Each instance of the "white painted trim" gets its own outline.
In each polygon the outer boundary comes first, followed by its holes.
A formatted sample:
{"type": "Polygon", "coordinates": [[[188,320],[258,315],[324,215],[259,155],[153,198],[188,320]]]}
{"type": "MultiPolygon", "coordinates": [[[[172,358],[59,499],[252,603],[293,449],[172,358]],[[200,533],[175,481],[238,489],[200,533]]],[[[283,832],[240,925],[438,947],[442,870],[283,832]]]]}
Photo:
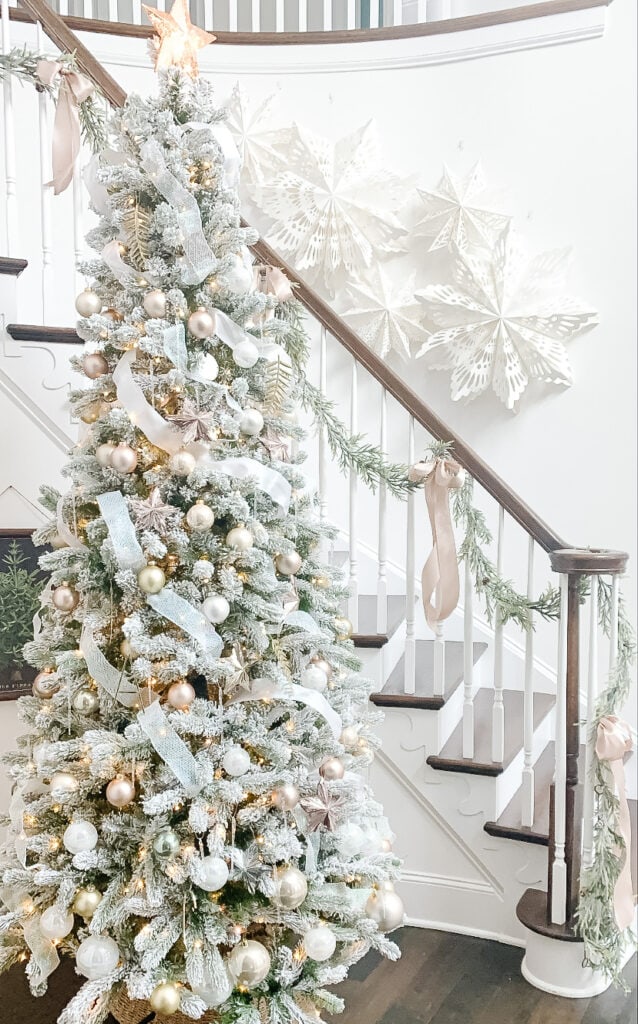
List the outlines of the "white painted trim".
{"type": "Polygon", "coordinates": [[[414,883],[474,892],[485,893],[489,895],[495,895],[493,886],[487,882],[478,880],[449,876],[417,871],[401,870],[401,882],[414,883]]]}
{"type": "Polygon", "coordinates": [[[75,445],[75,441],[67,434],[45,413],[40,409],[35,401],[0,368],[0,389],[18,408],[22,410],[52,443],[65,454],[75,445]]]}
{"type": "Polygon", "coordinates": [[[411,917],[407,914],[405,920],[406,925],[413,927],[481,938],[520,948],[525,948],[525,941],[500,932],[484,929],[479,929],[461,925],[451,922],[432,921],[428,919],[411,917]]]}

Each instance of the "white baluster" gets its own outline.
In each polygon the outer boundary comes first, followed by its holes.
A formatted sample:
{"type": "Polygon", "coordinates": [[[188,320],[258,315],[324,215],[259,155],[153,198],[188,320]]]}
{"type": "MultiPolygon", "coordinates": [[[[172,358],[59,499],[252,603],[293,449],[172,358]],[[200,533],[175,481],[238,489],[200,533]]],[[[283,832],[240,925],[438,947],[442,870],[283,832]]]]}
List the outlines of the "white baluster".
{"type": "Polygon", "coordinates": [[[346,25],[347,29],[352,29],[356,28],[356,0],[347,0],[347,4],[346,25]]]}
{"type": "MultiPolygon", "coordinates": [[[[323,523],[325,519],[325,509],[327,492],[328,450],[327,434],[324,427],[320,427],[318,433],[318,493],[320,504],[320,516],[323,523]]],[[[326,328],[321,326],[320,347],[319,386],[322,396],[326,396],[327,390],[327,343],[326,328]]]]}
{"type": "Polygon", "coordinates": [[[427,21],[450,19],[452,16],[451,0],[428,0],[427,7],[427,21]]]}
{"type": "MultiPolygon", "coordinates": [[[[18,254],[19,241],[18,236],[18,213],[16,179],[15,139],[13,109],[13,84],[11,76],[7,75],[3,83],[4,146],[5,192],[5,252],[9,256],[18,254]]],[[[2,53],[6,54],[11,50],[9,12],[9,5],[8,0],[2,0],[1,16],[2,26],[2,53]]]]}
{"type": "Polygon", "coordinates": [[[208,31],[212,30],[214,27],[214,13],[213,6],[214,8],[213,0],[204,0],[204,29],[208,31]]]}
{"type": "MultiPolygon", "coordinates": [[[[525,634],[524,697],[524,765],[522,773],[521,800],[521,822],[524,827],[531,828],[534,820],[535,802],[534,784],[535,776],[533,761],[534,716],[533,710],[534,700],[533,672],[534,664],[534,616],[530,612],[530,627],[525,634]]],[[[534,561],[535,549],[534,540],[530,537],[528,541],[527,592],[527,600],[533,600],[534,590],[534,561]]]]}
{"type": "Polygon", "coordinates": [[[609,655],[609,671],[612,672],[615,668],[617,662],[619,605],[619,595],[620,579],[618,575],[613,575],[612,582],[610,616],[609,655]]]}
{"type": "MultiPolygon", "coordinates": [[[[351,469],[349,477],[349,582],[348,615],[353,625],[354,633],[358,627],[358,473],[351,469]]],[[[351,393],[350,420],[350,428],[352,435],[356,435],[358,431],[358,379],[356,358],[352,362],[351,393]]]]}
{"type": "Polygon", "coordinates": [[[259,32],[261,27],[260,20],[260,0],[251,0],[251,32],[259,32]]]}
{"type": "Polygon", "coordinates": [[[322,28],[324,31],[328,31],[332,30],[332,0],[323,0],[323,13],[322,28]]]}
{"type": "Polygon", "coordinates": [[[471,567],[466,557],[464,563],[464,673],[463,678],[464,696],[462,730],[462,756],[470,759],[474,757],[474,716],[473,701],[474,697],[473,686],[474,661],[473,652],[473,598],[474,588],[471,567]]]}
{"type": "MultiPolygon", "coordinates": [[[[50,184],[52,175],[51,162],[51,139],[49,119],[49,96],[45,91],[38,93],[38,116],[40,172],[41,183],[40,188],[41,240],[42,265],[41,272],[42,323],[48,323],[48,302],[52,292],[53,247],[52,230],[52,190],[50,184]]],[[[44,49],[42,25],[38,21],[36,29],[37,51],[42,53],[44,49]]]]}
{"type": "MultiPolygon", "coordinates": [[[[68,0],[59,0],[58,13],[62,16],[68,15],[68,0]]],[[[38,51],[41,52],[43,51],[38,51]]]]}
{"type": "MultiPolygon", "coordinates": [[[[495,612],[494,651],[494,698],[492,718],[492,762],[502,763],[504,759],[504,745],[505,727],[503,689],[504,685],[503,674],[503,625],[498,607],[495,612]]],[[[504,509],[499,506],[498,534],[497,543],[497,571],[500,577],[503,567],[504,521],[504,509]]]]}
{"type": "Polygon", "coordinates": [[[552,865],[552,884],[551,921],[555,924],[564,924],[566,920],[567,873],[565,855],[566,829],[566,707],[567,685],[567,636],[568,602],[568,576],[564,573],[560,578],[560,610],[555,722],[554,822],[554,859],[552,865]]]}
{"type": "Polygon", "coordinates": [[[84,254],[84,230],[83,225],[84,221],[83,204],[84,189],[81,176],[80,163],[80,157],[75,163],[73,175],[73,225],[74,247],[75,277],[75,293],[80,292],[84,285],[84,280],[78,269],[78,265],[84,254]]]}
{"type": "Polygon", "coordinates": [[[403,16],[403,0],[393,0],[393,26],[399,26],[402,24],[403,16]]]}
{"type": "MultiPolygon", "coordinates": [[[[387,488],[384,482],[379,484],[378,499],[378,572],[376,602],[376,630],[379,635],[386,635],[388,626],[387,565],[387,488]]],[[[379,446],[382,452],[386,453],[387,439],[387,391],[382,386],[381,395],[380,428],[379,446]]]]}
{"type": "MultiPolygon", "coordinates": [[[[407,500],[406,561],[406,634],[404,664],[404,693],[411,694],[415,693],[416,685],[416,650],[415,627],[416,579],[415,558],[415,503],[416,497],[414,491],[410,491],[407,500]]],[[[409,422],[408,447],[408,465],[413,466],[415,445],[414,436],[414,420],[411,416],[409,422]]]]}
{"type": "Polygon", "coordinates": [[[276,0],[275,11],[275,32],[283,32],[285,29],[285,13],[284,0],[276,0]]]}
{"type": "Polygon", "coordinates": [[[426,23],[427,19],[427,0],[418,0],[417,5],[417,23],[422,24],[426,23]]]}
{"type": "Polygon", "coordinates": [[[156,0],[156,1],[155,5],[157,9],[161,11],[165,11],[166,9],[166,0],[156,0]]]}
{"type": "Polygon", "coordinates": [[[108,20],[111,22],[118,22],[118,0],[108,0],[108,20]]]}
{"type": "Polygon", "coordinates": [[[369,14],[369,18],[370,28],[375,28],[379,27],[379,0],[370,0],[369,14]]]}
{"type": "Polygon", "coordinates": [[[590,729],[594,714],[596,700],[598,696],[598,614],[599,610],[598,593],[598,575],[591,575],[589,643],[588,660],[586,734],[586,750],[583,804],[583,869],[589,867],[593,858],[593,829],[594,795],[591,774],[594,750],[594,737],[590,735],[590,729]]]}
{"type": "Polygon", "coordinates": [[[232,31],[236,32],[238,27],[238,6],[239,0],[229,0],[229,31],[232,31]]]}
{"type": "Polygon", "coordinates": [[[93,11],[92,0],[83,0],[83,4],[82,13],[84,18],[92,19],[93,15],[93,11]]]}
{"type": "Polygon", "coordinates": [[[307,31],[307,0],[298,0],[298,31],[303,32],[307,31]]]}
{"type": "Polygon", "coordinates": [[[132,0],[132,14],[133,24],[137,25],[141,24],[141,14],[142,16],[141,0],[132,0]]]}

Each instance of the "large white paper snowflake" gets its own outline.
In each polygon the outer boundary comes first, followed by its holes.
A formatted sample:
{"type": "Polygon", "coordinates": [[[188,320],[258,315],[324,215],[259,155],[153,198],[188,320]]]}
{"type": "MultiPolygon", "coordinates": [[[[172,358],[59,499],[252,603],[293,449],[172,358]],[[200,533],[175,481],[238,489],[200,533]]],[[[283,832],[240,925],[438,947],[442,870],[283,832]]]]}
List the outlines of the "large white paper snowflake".
{"type": "Polygon", "coordinates": [[[284,166],[285,160],[281,154],[277,152],[277,145],[285,149],[290,137],[291,129],[273,127],[273,122],[276,118],[278,98],[276,94],[272,94],[255,106],[242,93],[237,83],[226,106],[228,116],[226,121],[242,159],[242,180],[246,183],[255,183],[274,174],[284,166]]]}
{"type": "Polygon", "coordinates": [[[586,309],[583,304],[565,296],[566,279],[569,262],[569,249],[546,252],[532,258],[526,257],[507,232],[500,237],[492,254],[482,250],[457,251],[452,262],[457,285],[433,285],[416,294],[425,305],[428,318],[441,328],[430,336],[416,355],[425,357],[431,368],[452,370],[451,387],[453,399],[472,398],[490,386],[510,410],[523,393],[530,379],[565,385],[572,384],[571,369],[563,342],[597,322],[596,314],[586,309]]]}
{"type": "Polygon", "coordinates": [[[404,201],[402,182],[383,167],[374,126],[370,123],[335,143],[315,136],[295,126],[286,153],[286,169],[252,188],[251,195],[259,208],[276,222],[268,235],[274,246],[285,253],[300,272],[309,269],[311,277],[320,278],[331,292],[348,278],[356,277],[382,254],[401,251],[400,238],[406,231],[394,214],[404,201]]]}
{"type": "Polygon", "coordinates": [[[484,176],[478,162],[467,175],[462,177],[456,176],[445,167],[442,178],[435,191],[417,190],[425,205],[425,215],[414,228],[414,234],[433,238],[429,251],[454,246],[463,251],[469,245],[492,246],[500,235],[508,226],[511,218],[484,208],[478,197],[485,192],[484,176]]]}
{"type": "Polygon", "coordinates": [[[391,351],[395,351],[405,359],[412,355],[412,345],[426,340],[428,333],[421,324],[423,317],[423,308],[415,296],[414,274],[399,289],[391,283],[385,273],[377,266],[366,283],[348,286],[347,291],[354,304],[353,308],[349,309],[342,314],[347,321],[370,347],[384,357],[391,351]]]}

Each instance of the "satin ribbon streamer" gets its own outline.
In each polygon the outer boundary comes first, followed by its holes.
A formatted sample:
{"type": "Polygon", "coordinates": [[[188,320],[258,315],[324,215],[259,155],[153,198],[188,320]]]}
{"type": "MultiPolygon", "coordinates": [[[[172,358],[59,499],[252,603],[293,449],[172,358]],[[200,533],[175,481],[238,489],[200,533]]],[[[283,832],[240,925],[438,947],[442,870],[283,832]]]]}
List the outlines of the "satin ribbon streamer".
{"type": "Polygon", "coordinates": [[[217,262],[203,233],[200,211],[195,197],[183,186],[168,169],[159,143],[153,139],[144,143],[140,150],[140,162],[161,195],[178,212],[184,251],[184,256],[181,261],[182,269],[182,283],[189,285],[198,285],[216,268],[217,262]]]}
{"type": "Polygon", "coordinates": [[[463,487],[465,473],[461,466],[453,460],[440,458],[432,461],[418,463],[409,470],[409,480],[425,483],[425,496],[430,522],[433,546],[422,572],[422,598],[427,623],[436,634],[440,624],[447,619],[457,606],[459,597],[459,585],[458,562],[449,504],[449,490],[463,487]]]}
{"type": "Polygon", "coordinates": [[[281,507],[284,512],[288,510],[291,494],[291,485],[281,473],[253,459],[243,456],[218,460],[210,459],[210,467],[238,480],[254,477],[260,489],[269,495],[273,501],[281,507]]]}
{"type": "Polygon", "coordinates": [[[284,302],[289,301],[294,297],[292,287],[290,282],[281,269],[270,265],[259,265],[254,268],[254,276],[253,280],[254,288],[267,295],[271,295],[277,298],[278,302],[284,302]]]}
{"type": "Polygon", "coordinates": [[[625,773],[623,760],[625,755],[632,750],[632,737],[630,725],[615,716],[606,716],[598,723],[595,745],[595,752],[598,760],[607,762],[613,777],[619,802],[618,821],[618,830],[624,842],[624,850],[618,853],[625,858],[614,889],[614,913],[619,930],[623,931],[632,924],[634,916],[634,903],[631,873],[631,822],[626,790],[625,773]]]}
{"type": "MultiPolygon", "coordinates": [[[[105,245],[101,252],[101,257],[117,281],[125,288],[136,286],[141,275],[135,271],[122,260],[120,248],[121,244],[116,238],[105,245]]],[[[145,274],[143,279],[151,281],[149,276],[145,274]]]]}
{"type": "Polygon", "coordinates": [[[161,758],[165,762],[182,785],[189,796],[195,796],[202,789],[204,782],[202,772],[190,750],[171,725],[157,700],[136,715],[138,722],[154,748],[161,758]]]}
{"type": "Polygon", "coordinates": [[[45,87],[52,87],[59,78],[59,84],[53,129],[52,150],[52,165],[54,194],[58,195],[66,189],[72,180],[74,167],[81,145],[79,107],[94,91],[93,85],[87,77],[67,68],[59,62],[40,59],[36,68],[36,76],[45,87]]]}
{"type": "Polygon", "coordinates": [[[115,700],[129,708],[135,705],[139,698],[138,690],[123,671],[114,667],[104,655],[96,643],[90,627],[85,623],[82,630],[80,641],[80,647],[90,676],[115,700]]]}
{"type": "Polygon", "coordinates": [[[231,698],[230,704],[258,700],[280,700],[284,702],[298,702],[310,707],[326,720],[336,740],[340,738],[342,731],[342,719],[321,693],[293,683],[288,683],[284,686],[265,686],[254,688],[250,693],[241,693],[231,698]]]}
{"type": "Polygon", "coordinates": [[[151,443],[172,455],[183,448],[182,437],[147,401],[140,386],[134,380],[131,368],[136,358],[136,351],[132,349],[122,355],[113,373],[113,380],[116,386],[118,400],[128,413],[131,420],[145,435],[151,443]]]}

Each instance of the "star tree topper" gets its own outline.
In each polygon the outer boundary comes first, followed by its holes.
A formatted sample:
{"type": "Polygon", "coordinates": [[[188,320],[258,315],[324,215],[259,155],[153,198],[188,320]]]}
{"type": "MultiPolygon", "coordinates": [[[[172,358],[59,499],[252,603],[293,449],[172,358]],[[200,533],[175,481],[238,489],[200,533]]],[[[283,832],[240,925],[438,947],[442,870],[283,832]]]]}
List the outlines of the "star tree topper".
{"type": "Polygon", "coordinates": [[[158,70],[172,66],[177,66],[193,77],[197,77],[199,73],[197,51],[215,41],[216,37],[192,24],[189,13],[188,0],[175,0],[169,13],[142,5],[157,35],[155,61],[155,69],[158,70]]]}

